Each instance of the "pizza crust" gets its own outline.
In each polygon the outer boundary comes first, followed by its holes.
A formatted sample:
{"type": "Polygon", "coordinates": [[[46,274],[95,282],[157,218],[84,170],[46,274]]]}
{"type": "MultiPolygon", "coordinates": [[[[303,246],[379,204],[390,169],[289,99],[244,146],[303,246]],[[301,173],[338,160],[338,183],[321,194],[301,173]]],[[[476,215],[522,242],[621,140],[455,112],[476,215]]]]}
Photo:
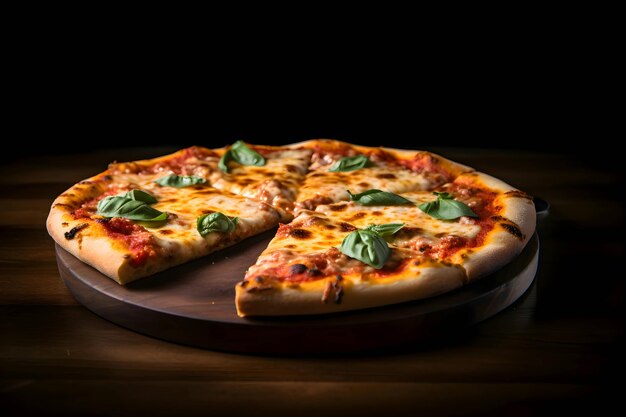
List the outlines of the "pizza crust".
{"type": "Polygon", "coordinates": [[[106,172],[74,185],[62,194],[53,203],[47,221],[47,230],[57,244],[84,262],[96,268],[119,283],[124,284],[140,277],[135,275],[138,271],[129,271],[128,266],[124,267],[128,261],[124,257],[127,252],[113,247],[108,239],[104,236],[97,236],[98,232],[94,230],[98,226],[92,219],[74,219],[70,213],[79,207],[82,202],[93,198],[105,192],[105,185],[100,180],[106,172]],[[65,234],[75,229],[79,229],[71,238],[67,238],[65,234]]]}
{"type": "Polygon", "coordinates": [[[496,199],[496,204],[502,206],[500,217],[495,228],[489,233],[482,246],[476,249],[465,249],[454,255],[453,260],[463,265],[467,273],[468,279],[472,281],[495,272],[519,255],[530,239],[536,229],[536,214],[532,198],[500,180],[480,172],[473,172],[459,177],[462,181],[466,176],[473,182],[500,193],[496,199]]]}
{"type": "Polygon", "coordinates": [[[275,316],[321,314],[370,308],[427,298],[448,292],[460,287],[468,281],[464,269],[458,265],[434,264],[428,267],[410,265],[400,274],[388,279],[382,278],[375,281],[364,281],[358,276],[346,276],[339,282],[342,288],[342,295],[339,302],[335,302],[336,290],[333,285],[337,278],[331,277],[291,287],[287,285],[272,285],[271,287],[255,286],[251,283],[252,288],[248,288],[240,283],[236,286],[236,302],[238,316],[275,316]],[[328,297],[323,302],[324,292],[328,292],[328,297]]]}

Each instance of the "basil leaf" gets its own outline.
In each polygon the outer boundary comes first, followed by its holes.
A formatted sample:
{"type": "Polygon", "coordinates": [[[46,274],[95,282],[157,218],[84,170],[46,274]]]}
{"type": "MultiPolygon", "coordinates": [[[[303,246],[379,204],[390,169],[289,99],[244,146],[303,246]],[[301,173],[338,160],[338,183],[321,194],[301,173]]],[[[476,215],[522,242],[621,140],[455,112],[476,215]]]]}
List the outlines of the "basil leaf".
{"type": "Polygon", "coordinates": [[[228,151],[223,155],[218,164],[218,166],[222,171],[227,173],[229,172],[228,163],[233,160],[242,165],[251,166],[261,166],[265,165],[266,161],[263,156],[258,153],[247,146],[244,142],[239,140],[234,143],[228,151]]]}
{"type": "Polygon", "coordinates": [[[238,217],[229,217],[219,212],[212,213],[203,215],[197,218],[197,230],[203,237],[212,232],[216,232],[229,233],[234,231],[238,222],[238,217]]]}
{"type": "Polygon", "coordinates": [[[366,226],[364,230],[373,232],[379,236],[383,237],[390,236],[394,234],[404,227],[405,223],[389,223],[387,224],[383,224],[379,225],[371,224],[366,226]]]}
{"type": "Polygon", "coordinates": [[[412,202],[396,194],[375,189],[371,189],[359,194],[352,194],[349,190],[347,191],[350,196],[351,200],[365,206],[386,205],[395,205],[410,204],[412,202]]]}
{"type": "Polygon", "coordinates": [[[147,204],[153,204],[157,203],[157,199],[150,194],[144,191],[136,189],[129,191],[120,197],[127,198],[138,201],[143,202],[147,204]]]}
{"type": "Polygon", "coordinates": [[[203,178],[195,176],[181,176],[173,174],[168,176],[157,179],[155,182],[163,186],[168,186],[177,188],[181,188],[190,186],[198,184],[202,184],[207,181],[203,178]]]}
{"type": "Polygon", "coordinates": [[[243,165],[263,166],[266,162],[262,155],[251,149],[242,141],[239,140],[233,144],[230,150],[232,152],[232,156],[234,160],[243,165]]]}
{"type": "Polygon", "coordinates": [[[434,192],[433,194],[437,195],[437,200],[430,202],[424,203],[418,206],[423,212],[434,218],[442,220],[452,220],[463,216],[478,217],[467,205],[459,201],[455,200],[453,196],[448,193],[443,192],[434,192]]]}
{"type": "Polygon", "coordinates": [[[228,173],[229,171],[228,162],[232,161],[233,160],[231,151],[229,150],[224,153],[224,154],[220,159],[218,163],[218,166],[222,172],[228,173]]]}
{"type": "Polygon", "coordinates": [[[97,206],[97,213],[105,217],[120,217],[132,220],[145,221],[163,221],[167,219],[167,213],[162,212],[151,207],[144,202],[124,197],[106,197],[99,202],[97,206]]]}
{"type": "Polygon", "coordinates": [[[330,172],[347,172],[356,170],[374,165],[367,156],[361,155],[350,157],[345,157],[341,159],[334,164],[329,169],[330,172]]]}
{"type": "Polygon", "coordinates": [[[339,249],[341,252],[350,257],[366,263],[376,269],[382,268],[391,254],[391,250],[385,240],[372,231],[366,230],[356,230],[347,235],[344,239],[339,249]]]}

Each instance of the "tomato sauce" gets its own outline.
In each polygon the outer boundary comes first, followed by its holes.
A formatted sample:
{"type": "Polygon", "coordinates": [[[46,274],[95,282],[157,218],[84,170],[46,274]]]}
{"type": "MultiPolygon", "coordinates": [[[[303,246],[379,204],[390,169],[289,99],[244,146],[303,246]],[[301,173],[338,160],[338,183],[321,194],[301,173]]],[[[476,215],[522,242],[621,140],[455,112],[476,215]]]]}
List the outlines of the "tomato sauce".
{"type": "Polygon", "coordinates": [[[134,267],[138,267],[142,265],[152,256],[156,256],[156,252],[151,234],[143,227],[138,225],[127,219],[121,218],[113,218],[111,219],[102,219],[97,222],[102,224],[108,235],[111,239],[122,242],[127,246],[131,253],[130,264],[134,267]]]}

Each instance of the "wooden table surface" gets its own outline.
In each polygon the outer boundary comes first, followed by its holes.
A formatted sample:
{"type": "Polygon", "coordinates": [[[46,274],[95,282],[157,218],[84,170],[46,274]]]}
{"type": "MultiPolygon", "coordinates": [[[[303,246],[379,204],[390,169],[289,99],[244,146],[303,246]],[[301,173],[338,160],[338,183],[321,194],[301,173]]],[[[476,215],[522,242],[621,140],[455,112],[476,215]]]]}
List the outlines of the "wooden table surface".
{"type": "Polygon", "coordinates": [[[134,149],[130,148],[69,155],[32,156],[6,161],[0,170],[0,415],[213,415],[235,415],[246,414],[304,416],[359,415],[539,415],[579,411],[597,413],[623,401],[626,284],[622,267],[624,256],[624,177],[619,166],[606,169],[601,158],[526,151],[435,149],[439,153],[493,175],[552,203],[550,215],[537,227],[541,243],[539,271],[533,285],[523,297],[503,312],[463,332],[399,349],[328,356],[284,357],[243,355],[197,349],[145,337],[101,319],[77,303],[64,286],[57,271],[53,242],[44,227],[51,200],[71,185],[104,169],[109,161],[158,156],[174,148],[134,149]]]}

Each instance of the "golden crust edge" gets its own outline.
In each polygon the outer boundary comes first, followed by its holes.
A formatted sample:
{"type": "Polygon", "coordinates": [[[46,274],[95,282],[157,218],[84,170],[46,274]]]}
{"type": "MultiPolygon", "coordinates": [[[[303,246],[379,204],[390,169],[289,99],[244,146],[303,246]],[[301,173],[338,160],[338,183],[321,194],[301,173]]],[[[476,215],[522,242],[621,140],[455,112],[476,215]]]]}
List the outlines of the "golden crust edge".
{"type": "Polygon", "coordinates": [[[82,237],[80,230],[75,237],[71,239],[66,239],[63,227],[63,223],[68,223],[67,229],[69,230],[81,224],[86,223],[91,227],[94,222],[88,218],[84,221],[67,219],[65,211],[53,206],[47,218],[47,228],[48,232],[58,245],[82,261],[90,265],[120,284],[124,284],[133,280],[132,277],[128,277],[120,273],[123,264],[128,261],[124,258],[125,252],[114,249],[104,238],[100,238],[93,236],[88,236],[82,237]],[[106,263],[101,261],[106,258],[106,263]]]}
{"type": "Polygon", "coordinates": [[[515,192],[519,190],[501,180],[484,173],[476,171],[465,175],[471,176],[472,180],[477,181],[487,188],[498,192],[498,204],[504,205],[500,214],[504,219],[503,223],[509,221],[519,228],[522,236],[518,238],[501,226],[497,225],[488,235],[483,246],[470,252],[463,251],[455,256],[456,262],[461,262],[467,273],[469,281],[474,281],[490,274],[498,270],[509,263],[519,255],[527,244],[534,233],[536,228],[536,213],[533,200],[515,192]]]}
{"type": "Polygon", "coordinates": [[[446,266],[441,264],[434,267],[420,268],[419,266],[409,268],[399,276],[380,280],[388,282],[363,281],[356,277],[345,277],[341,282],[344,291],[340,303],[333,302],[334,289],[326,303],[322,302],[323,286],[331,282],[336,278],[326,278],[293,288],[281,284],[262,291],[250,291],[238,284],[236,288],[235,302],[238,315],[242,317],[253,316],[275,316],[323,314],[377,307],[432,297],[461,287],[466,281],[465,271],[461,267],[452,265],[446,266]]]}

